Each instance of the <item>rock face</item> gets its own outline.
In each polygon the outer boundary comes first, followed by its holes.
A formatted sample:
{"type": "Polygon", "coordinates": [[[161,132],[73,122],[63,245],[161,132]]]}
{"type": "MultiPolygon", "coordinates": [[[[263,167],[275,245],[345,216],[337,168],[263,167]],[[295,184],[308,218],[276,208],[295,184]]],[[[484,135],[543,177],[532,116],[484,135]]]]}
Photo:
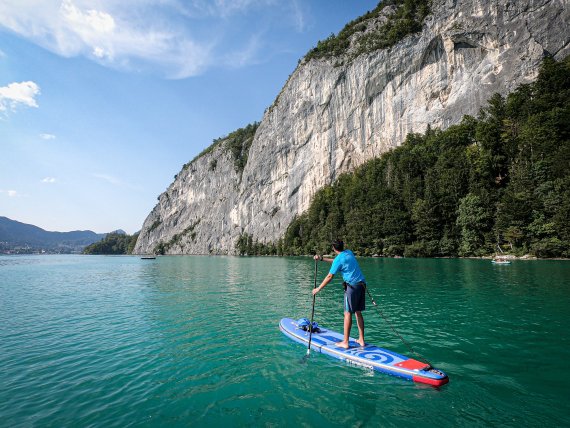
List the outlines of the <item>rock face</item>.
{"type": "Polygon", "coordinates": [[[145,253],[161,249],[168,254],[233,254],[238,237],[245,232],[261,242],[271,242],[280,238],[293,218],[307,209],[316,191],[344,173],[400,144],[409,132],[424,132],[427,126],[444,128],[459,122],[464,115],[475,115],[494,93],[504,94],[536,78],[543,56],[551,55],[560,60],[570,53],[570,3],[566,0],[433,0],[432,13],[424,22],[422,31],[407,37],[391,48],[364,54],[341,66],[336,59],[302,61],[260,123],[251,146],[247,163],[243,171],[236,170],[232,155],[223,142],[185,166],[144,222],[135,251],[145,253]]]}

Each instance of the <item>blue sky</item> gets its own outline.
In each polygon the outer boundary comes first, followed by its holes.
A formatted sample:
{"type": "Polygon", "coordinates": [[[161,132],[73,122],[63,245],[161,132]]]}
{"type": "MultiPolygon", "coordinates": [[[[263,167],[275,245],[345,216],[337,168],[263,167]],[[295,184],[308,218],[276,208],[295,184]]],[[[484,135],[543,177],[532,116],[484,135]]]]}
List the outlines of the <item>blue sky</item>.
{"type": "Polygon", "coordinates": [[[344,25],[377,5],[377,0],[120,0],[1,0],[0,5],[0,215],[54,231],[91,230],[101,233],[121,228],[130,233],[137,231],[156,203],[158,195],[166,189],[184,164],[192,159],[216,139],[250,123],[261,120],[265,109],[272,103],[300,58],[320,40],[342,29],[344,25]]]}

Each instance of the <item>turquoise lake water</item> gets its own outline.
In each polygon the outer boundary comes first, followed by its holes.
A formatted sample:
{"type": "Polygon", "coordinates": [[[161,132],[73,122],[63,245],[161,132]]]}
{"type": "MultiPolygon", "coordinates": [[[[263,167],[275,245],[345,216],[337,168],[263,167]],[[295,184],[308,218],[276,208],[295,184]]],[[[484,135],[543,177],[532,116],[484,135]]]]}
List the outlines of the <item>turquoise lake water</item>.
{"type": "MultiPolygon", "coordinates": [[[[486,260],[422,259],[359,259],[371,292],[385,316],[416,351],[450,376],[450,384],[435,388],[359,368],[314,352],[305,364],[301,363],[307,349],[284,336],[277,328],[281,317],[310,317],[315,262],[308,258],[162,257],[150,261],[134,257],[77,256],[0,256],[0,426],[9,427],[245,426],[338,427],[369,426],[570,426],[569,374],[570,348],[570,261],[514,261],[510,266],[497,266],[486,260]]],[[[315,320],[329,329],[342,331],[342,288],[338,279],[316,296],[315,320]]],[[[365,315],[366,341],[407,355],[411,354],[368,301],[365,315]]],[[[319,282],[326,273],[328,264],[319,263],[319,282]]]]}

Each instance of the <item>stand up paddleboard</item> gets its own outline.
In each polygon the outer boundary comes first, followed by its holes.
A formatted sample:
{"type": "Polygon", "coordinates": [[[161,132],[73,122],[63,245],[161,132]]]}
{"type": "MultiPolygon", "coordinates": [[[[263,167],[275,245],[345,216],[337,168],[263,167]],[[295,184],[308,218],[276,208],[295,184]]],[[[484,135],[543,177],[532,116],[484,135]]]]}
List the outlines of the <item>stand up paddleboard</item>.
{"type": "MultiPolygon", "coordinates": [[[[343,334],[320,327],[318,331],[313,331],[311,339],[311,349],[331,356],[355,365],[365,367],[420,383],[428,384],[434,386],[440,386],[446,384],[449,380],[447,375],[441,371],[433,368],[428,364],[422,362],[373,345],[360,346],[354,339],[350,338],[350,349],[345,349],[334,345],[343,339],[343,334]]],[[[302,329],[294,319],[284,318],[280,322],[280,330],[287,336],[297,342],[307,346],[309,342],[309,332],[302,329]]]]}

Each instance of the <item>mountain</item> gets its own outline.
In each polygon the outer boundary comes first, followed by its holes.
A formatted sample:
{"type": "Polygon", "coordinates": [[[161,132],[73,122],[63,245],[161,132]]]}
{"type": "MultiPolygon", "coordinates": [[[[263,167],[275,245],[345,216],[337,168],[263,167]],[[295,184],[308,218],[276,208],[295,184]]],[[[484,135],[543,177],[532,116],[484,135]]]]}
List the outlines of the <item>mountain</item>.
{"type": "Polygon", "coordinates": [[[104,238],[106,234],[100,234],[90,231],[50,232],[33,225],[23,223],[0,216],[0,252],[32,252],[39,251],[63,253],[80,252],[88,245],[98,241],[104,238]]]}
{"type": "Polygon", "coordinates": [[[281,238],[293,220],[307,210],[317,191],[334,182],[340,176],[402,144],[408,134],[424,132],[428,127],[446,129],[460,122],[464,115],[475,116],[495,93],[505,95],[521,85],[535,80],[544,57],[550,56],[560,61],[570,53],[569,35],[570,7],[566,0],[476,0],[472,1],[440,0],[412,2],[394,0],[383,2],[372,12],[350,23],[336,36],[321,42],[302,59],[259,124],[251,125],[218,140],[199,156],[184,166],[145,220],[134,251],[138,253],[235,254],[238,241],[245,235],[256,241],[268,243],[281,238]]]}
{"type": "Polygon", "coordinates": [[[109,234],[126,235],[128,234],[123,230],[121,229],[116,229],[118,230],[115,230],[111,232],[109,232],[109,234]]]}

